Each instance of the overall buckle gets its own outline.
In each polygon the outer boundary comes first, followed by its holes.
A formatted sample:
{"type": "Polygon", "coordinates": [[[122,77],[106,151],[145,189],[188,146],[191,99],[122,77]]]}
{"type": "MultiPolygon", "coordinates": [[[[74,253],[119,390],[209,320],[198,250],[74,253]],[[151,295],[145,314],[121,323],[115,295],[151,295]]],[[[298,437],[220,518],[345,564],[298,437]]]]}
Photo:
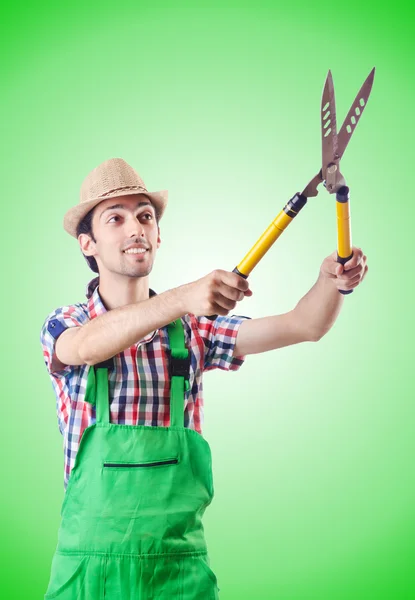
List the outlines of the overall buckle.
{"type": "Polygon", "coordinates": [[[94,366],[97,370],[99,368],[103,368],[112,369],[114,366],[114,359],[115,358],[111,357],[110,358],[103,361],[94,365],[94,366]]]}
{"type": "Polygon", "coordinates": [[[190,370],[191,358],[189,350],[186,358],[172,356],[172,353],[170,349],[166,349],[166,353],[168,356],[169,362],[168,360],[169,366],[168,370],[169,374],[169,377],[178,376],[184,377],[185,381],[185,388],[187,392],[190,388],[189,382],[190,376],[190,370]]]}

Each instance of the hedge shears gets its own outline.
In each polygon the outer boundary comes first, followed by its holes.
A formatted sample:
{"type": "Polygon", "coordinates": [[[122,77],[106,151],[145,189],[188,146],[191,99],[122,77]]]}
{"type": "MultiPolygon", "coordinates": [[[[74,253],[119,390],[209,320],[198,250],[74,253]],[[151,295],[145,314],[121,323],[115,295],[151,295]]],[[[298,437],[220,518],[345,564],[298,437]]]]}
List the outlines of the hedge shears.
{"type": "MultiPolygon", "coordinates": [[[[301,193],[296,193],[281,211],[242,260],[233,271],[246,279],[253,269],[273,244],[306,204],[308,198],[316,196],[318,192],[318,187],[322,182],[329,194],[336,194],[337,230],[337,262],[344,264],[353,257],[352,247],[349,191],[344,178],[340,171],[340,161],[360,119],[367,104],[374,80],[375,68],[373,68],[360,89],[351,107],[339,132],[337,134],[335,99],[333,82],[330,69],[327,75],[322,96],[321,107],[322,166],[318,174],[314,176],[301,193]]],[[[350,294],[354,290],[338,290],[343,294],[350,294]]]]}

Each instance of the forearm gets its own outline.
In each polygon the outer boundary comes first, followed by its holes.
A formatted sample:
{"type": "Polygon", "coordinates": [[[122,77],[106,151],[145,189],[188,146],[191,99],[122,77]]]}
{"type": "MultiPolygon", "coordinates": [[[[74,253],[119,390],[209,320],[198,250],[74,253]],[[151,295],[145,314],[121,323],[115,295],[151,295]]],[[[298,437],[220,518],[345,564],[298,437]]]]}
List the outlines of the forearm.
{"type": "Polygon", "coordinates": [[[91,320],[82,327],[79,333],[79,354],[86,363],[92,365],[106,360],[123,351],[139,341],[153,331],[168,324],[187,313],[184,297],[185,286],[181,286],[162,293],[142,302],[130,304],[113,309],[91,320]]]}
{"type": "Polygon", "coordinates": [[[339,291],[334,283],[333,279],[330,279],[323,275],[320,270],[319,276],[315,284],[303,298],[298,303],[294,310],[297,316],[307,334],[308,339],[316,341],[328,332],[338,317],[344,301],[344,297],[339,291]]]}

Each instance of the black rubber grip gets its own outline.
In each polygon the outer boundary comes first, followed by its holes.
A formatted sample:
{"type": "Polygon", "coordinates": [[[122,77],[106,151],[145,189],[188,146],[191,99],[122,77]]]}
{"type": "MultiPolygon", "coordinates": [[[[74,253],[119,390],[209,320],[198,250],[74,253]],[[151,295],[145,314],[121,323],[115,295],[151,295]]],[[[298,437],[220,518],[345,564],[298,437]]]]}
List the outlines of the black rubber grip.
{"type": "MultiPolygon", "coordinates": [[[[344,258],[337,255],[337,262],[343,265],[344,265],[353,257],[353,253],[349,256],[344,258]]],[[[353,290],[339,290],[340,293],[344,295],[352,294],[351,293],[355,290],[351,289],[353,290]]],[[[347,188],[346,188],[347,190],[349,189],[347,188]]],[[[345,188],[340,188],[343,189],[345,188]]]]}
{"type": "Polygon", "coordinates": [[[338,254],[337,257],[337,262],[343,265],[345,265],[353,256],[353,252],[351,255],[345,258],[341,257],[338,254]]]}
{"type": "Polygon", "coordinates": [[[341,187],[340,187],[336,194],[336,200],[341,203],[346,203],[349,199],[349,189],[347,186],[343,186],[341,187]]]}
{"type": "Polygon", "coordinates": [[[307,197],[300,193],[296,193],[289,201],[284,208],[284,212],[293,218],[297,215],[307,202],[307,197]]]}
{"type": "Polygon", "coordinates": [[[248,278],[248,276],[241,273],[237,268],[238,267],[235,267],[232,272],[237,274],[243,278],[246,279],[248,278]]]}

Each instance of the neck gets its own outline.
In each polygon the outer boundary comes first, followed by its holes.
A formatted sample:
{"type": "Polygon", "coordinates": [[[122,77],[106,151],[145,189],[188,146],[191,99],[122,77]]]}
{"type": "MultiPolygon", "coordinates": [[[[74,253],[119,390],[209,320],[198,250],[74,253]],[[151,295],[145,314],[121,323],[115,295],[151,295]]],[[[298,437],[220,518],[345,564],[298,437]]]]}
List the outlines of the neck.
{"type": "Polygon", "coordinates": [[[125,275],[120,275],[112,273],[110,277],[106,274],[100,275],[99,282],[98,291],[102,301],[107,310],[110,310],[118,307],[143,301],[149,299],[149,280],[148,276],[142,277],[129,277],[125,275]]]}

